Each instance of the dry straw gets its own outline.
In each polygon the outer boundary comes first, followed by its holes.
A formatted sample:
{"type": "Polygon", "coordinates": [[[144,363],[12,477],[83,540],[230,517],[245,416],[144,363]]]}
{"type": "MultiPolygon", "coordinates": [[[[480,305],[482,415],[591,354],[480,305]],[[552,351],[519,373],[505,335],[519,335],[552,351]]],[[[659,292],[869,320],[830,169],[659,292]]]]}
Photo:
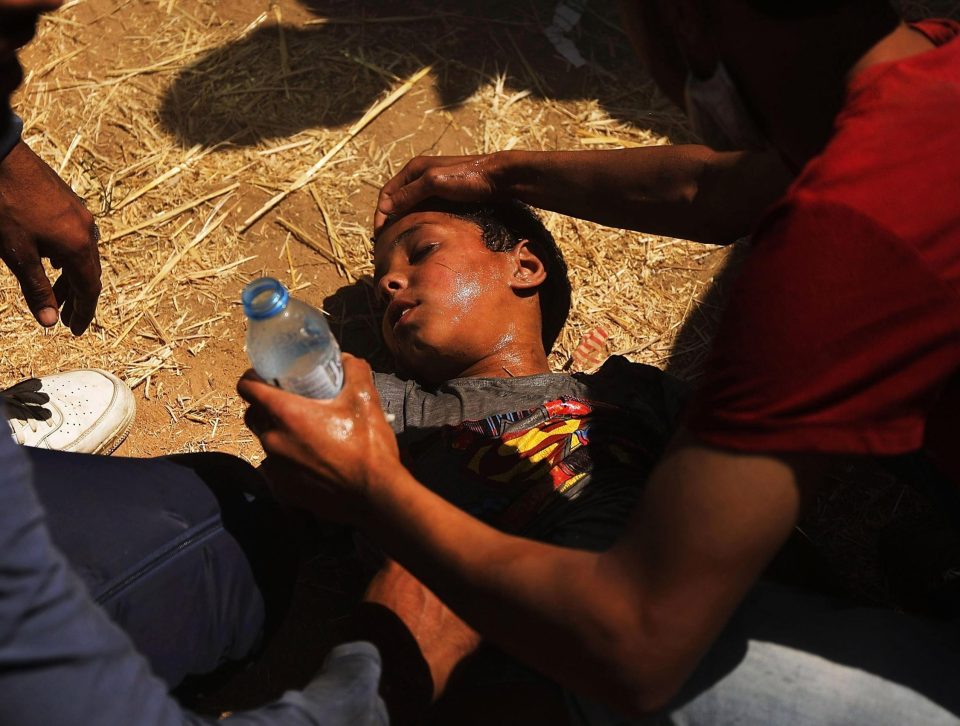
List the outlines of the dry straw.
{"type": "Polygon", "coordinates": [[[315,163],[298,176],[296,180],[269,200],[241,224],[239,231],[244,232],[257,221],[283,201],[286,197],[310,183],[344,147],[371,123],[413,88],[417,82],[432,69],[428,66],[416,72],[385,98],[372,106],[347,132],[340,140],[315,163]]]}

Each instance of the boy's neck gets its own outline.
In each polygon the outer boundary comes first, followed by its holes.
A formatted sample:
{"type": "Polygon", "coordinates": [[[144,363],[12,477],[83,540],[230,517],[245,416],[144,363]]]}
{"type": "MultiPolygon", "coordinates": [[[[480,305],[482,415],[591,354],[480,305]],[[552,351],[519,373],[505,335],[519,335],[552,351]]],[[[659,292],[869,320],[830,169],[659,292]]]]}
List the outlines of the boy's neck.
{"type": "Polygon", "coordinates": [[[510,378],[533,375],[550,372],[549,364],[542,345],[538,342],[534,345],[511,344],[496,354],[478,362],[464,371],[460,377],[510,378]]]}
{"type": "Polygon", "coordinates": [[[539,339],[535,341],[518,339],[503,341],[501,346],[490,355],[474,363],[458,374],[455,378],[509,378],[541,374],[550,372],[549,362],[542,343],[539,339]]]}

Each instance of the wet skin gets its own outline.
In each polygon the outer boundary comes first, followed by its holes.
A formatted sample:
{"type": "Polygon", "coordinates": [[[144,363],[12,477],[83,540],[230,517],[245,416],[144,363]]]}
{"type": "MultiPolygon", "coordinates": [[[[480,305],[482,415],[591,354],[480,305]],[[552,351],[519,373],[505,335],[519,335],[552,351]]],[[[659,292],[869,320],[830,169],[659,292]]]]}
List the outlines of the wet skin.
{"type": "Polygon", "coordinates": [[[543,266],[523,240],[510,252],[493,252],[484,245],[479,228],[471,222],[441,212],[416,212],[392,224],[377,239],[374,256],[376,292],[385,309],[381,328],[385,343],[394,356],[399,372],[431,385],[455,378],[479,376],[496,377],[527,375],[549,370],[540,337],[540,310],[535,288],[544,280],[543,266]]]}

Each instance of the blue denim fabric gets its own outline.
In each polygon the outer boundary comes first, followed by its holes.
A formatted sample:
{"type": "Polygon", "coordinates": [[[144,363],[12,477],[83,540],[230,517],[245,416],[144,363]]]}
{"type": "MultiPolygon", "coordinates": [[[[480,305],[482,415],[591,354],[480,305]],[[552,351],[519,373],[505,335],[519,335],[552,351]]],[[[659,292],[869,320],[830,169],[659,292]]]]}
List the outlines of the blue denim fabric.
{"type": "MultiPolygon", "coordinates": [[[[34,475],[28,457],[9,438],[0,436],[0,723],[22,726],[159,726],[212,723],[181,710],[127,636],[89,596],[94,590],[119,618],[149,631],[149,623],[136,614],[142,606],[162,615],[157,632],[174,639],[177,627],[196,628],[171,610],[184,606],[191,618],[194,597],[214,609],[206,621],[214,634],[200,632],[201,646],[175,640],[155,655],[162,664],[182,646],[192,654],[183,662],[214,662],[227,653],[241,652],[257,637],[247,632],[251,622],[261,622],[257,604],[228,603],[238,593],[252,594],[251,585],[241,581],[252,573],[235,560],[236,546],[217,524],[216,512],[179,506],[178,496],[191,496],[189,482],[197,483],[197,473],[172,462],[134,462],[67,454],[47,455],[31,451],[46,501],[52,502],[73,483],[80,492],[54,516],[58,540],[72,548],[73,561],[85,563],[87,584],[82,584],[50,537],[43,510],[32,486],[34,475]],[[158,485],[169,488],[157,494],[170,507],[154,511],[154,500],[136,500],[158,485]],[[125,519],[117,520],[117,507],[126,507],[125,519]],[[58,471],[58,481],[45,479],[58,471]],[[199,585],[199,593],[185,588],[199,585]],[[240,625],[229,621],[239,615],[240,625]],[[199,652],[213,645],[212,653],[199,652]]],[[[334,649],[317,678],[303,692],[291,692],[261,709],[232,716],[222,723],[255,725],[370,726],[388,723],[385,709],[376,692],[381,667],[376,649],[368,643],[353,643],[334,649]]],[[[215,508],[216,498],[199,497],[190,501],[215,508]]]]}
{"type": "Polygon", "coordinates": [[[36,493],[46,511],[47,525],[54,542],[87,587],[94,601],[127,633],[140,653],[147,657],[155,674],[174,687],[187,675],[209,672],[223,661],[244,658],[258,642],[265,620],[265,602],[252,565],[266,544],[256,541],[258,508],[242,495],[244,484],[259,477],[254,469],[239,459],[217,453],[166,459],[143,459],[85,456],[46,450],[24,448],[33,468],[36,493]]]}
{"type": "Polygon", "coordinates": [[[960,623],[922,620],[886,610],[850,606],[842,601],[768,583],[760,583],[745,602],[671,707],[659,716],[633,720],[568,692],[572,726],[618,726],[671,724],[677,726],[774,726],[781,724],[796,726],[886,726],[960,724],[960,623]]]}

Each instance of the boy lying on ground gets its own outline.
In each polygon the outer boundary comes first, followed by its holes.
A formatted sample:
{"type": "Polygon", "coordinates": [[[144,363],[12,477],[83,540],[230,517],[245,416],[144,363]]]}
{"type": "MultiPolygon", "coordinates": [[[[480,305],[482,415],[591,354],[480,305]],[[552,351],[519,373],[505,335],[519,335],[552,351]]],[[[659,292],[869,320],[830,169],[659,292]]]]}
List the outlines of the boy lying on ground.
{"type": "Polygon", "coordinates": [[[382,334],[396,361],[399,376],[374,374],[383,409],[391,415],[404,461],[421,482],[470,513],[509,532],[589,549],[608,547],[635,501],[645,472],[660,453],[680,404],[681,386],[654,368],[612,357],[594,376],[551,373],[547,357],[564,324],[571,301],[565,264],[552,237],[528,208],[517,203],[483,207],[437,203],[410,213],[381,232],[375,246],[377,292],[385,305],[382,334]]]}
{"type": "MultiPolygon", "coordinates": [[[[402,374],[413,380],[375,374],[361,361],[345,356],[345,387],[334,401],[308,401],[262,383],[251,372],[239,383],[240,394],[252,404],[246,419],[274,463],[266,472],[278,497],[322,516],[355,524],[377,544],[403,556],[403,565],[439,583],[456,563],[436,561],[428,550],[437,540],[422,540],[397,512],[428,519],[436,512],[437,539],[459,541],[467,530],[488,556],[475,581],[493,582],[518,563],[511,559],[525,537],[594,551],[607,548],[625,526],[631,506],[662,447],[677,407],[669,378],[655,370],[614,359],[593,376],[550,374],[546,356],[568,307],[564,293],[549,286],[565,276],[549,239],[518,207],[447,206],[431,201],[386,225],[375,240],[376,285],[386,305],[382,331],[402,374]],[[502,537],[455,511],[428,489],[502,530],[523,536],[502,537]],[[380,486],[388,470],[404,483],[402,496],[380,486]],[[396,417],[391,427],[379,412],[380,404],[396,417]],[[405,549],[394,546],[406,538],[416,543],[405,549]]],[[[790,701],[776,685],[792,677],[805,694],[826,692],[835,703],[848,703],[857,723],[865,713],[890,723],[903,721],[891,704],[905,704],[925,722],[942,722],[954,672],[933,673],[925,664],[949,662],[949,647],[929,624],[890,612],[855,609],[848,603],[761,581],[738,611],[678,700],[710,719],[729,697],[764,721],[790,701]]],[[[427,665],[434,690],[464,693],[458,667],[480,639],[398,565],[390,565],[374,579],[370,598],[392,610],[407,627],[406,657],[399,659],[374,636],[386,663],[382,692],[395,723],[415,720],[418,706],[408,698],[399,712],[396,697],[419,691],[409,687],[419,657],[421,675],[427,665]],[[410,656],[411,635],[421,651],[410,656]],[[402,686],[391,685],[399,671],[402,686]]],[[[557,687],[501,660],[471,679],[467,698],[435,717],[437,723],[560,723],[609,716],[565,694],[570,711],[561,711],[557,687]]],[[[591,614],[556,589],[537,592],[556,607],[552,614],[508,603],[510,592],[487,601],[483,621],[505,651],[519,651],[528,633],[505,634],[504,623],[548,617],[551,626],[582,622],[591,614]]],[[[631,634],[612,628],[586,629],[576,640],[539,644],[558,658],[557,668],[591,677],[578,653],[598,653],[631,634]]],[[[556,549],[538,545],[525,565],[538,572],[554,565],[539,554],[556,549]]]]}
{"type": "MultiPolygon", "coordinates": [[[[674,406],[659,371],[614,360],[593,377],[550,374],[546,354],[562,327],[571,299],[563,262],[551,237],[525,207],[508,205],[488,208],[444,206],[409,214],[380,235],[376,249],[378,283],[385,301],[384,335],[403,372],[420,383],[383,375],[377,381],[411,465],[425,481],[469,511],[510,531],[585,548],[603,548],[614,540],[637,496],[638,486],[665,439],[674,406]]],[[[149,671],[174,686],[185,674],[206,671],[225,659],[243,657],[258,642],[264,622],[282,608],[284,587],[277,563],[289,558],[267,503],[246,501],[239,489],[256,489],[251,468],[228,456],[207,454],[172,460],[113,459],[14,447],[6,441],[7,497],[18,496],[0,533],[13,533],[24,516],[34,525],[39,560],[20,565],[6,591],[19,592],[54,569],[62,586],[49,601],[4,599],[6,633],[20,644],[19,657],[5,659],[6,714],[21,721],[34,691],[67,693],[36,712],[36,723],[173,723],[185,718],[149,671]],[[44,507],[52,540],[83,580],[82,588],[48,540],[31,484],[44,507]],[[150,663],[148,668],[90,597],[123,628],[150,663]],[[49,623],[64,607],[73,608],[71,624],[51,629],[49,623]],[[56,668],[37,660],[62,656],[72,667],[56,668]]],[[[391,564],[374,579],[369,598],[394,612],[418,640],[428,670],[425,702],[442,687],[454,666],[477,645],[478,638],[401,569],[391,564]]],[[[293,720],[324,711],[326,723],[378,720],[375,654],[349,652],[346,658],[366,659],[363,677],[348,685],[328,676],[317,699],[268,707],[279,718],[293,720]]],[[[414,718],[423,704],[401,690],[407,705],[394,719],[414,718]]],[[[374,633],[369,604],[358,622],[357,635],[374,633]]],[[[10,542],[2,550],[11,558],[21,551],[10,542]]],[[[412,660],[403,657],[398,664],[409,676],[412,660]]],[[[502,663],[493,666],[502,682],[502,663]]]]}
{"type": "MultiPolygon", "coordinates": [[[[506,531],[566,546],[600,551],[613,543],[633,508],[646,475],[662,450],[680,403],[680,386],[659,370],[613,357],[594,376],[551,373],[547,357],[565,322],[570,305],[570,287],[565,264],[553,238],[528,208],[517,203],[478,206],[434,202],[420,207],[382,229],[375,242],[375,283],[383,308],[382,337],[395,358],[399,375],[374,374],[383,409],[395,415],[393,425],[405,464],[422,483],[470,513],[506,531]]],[[[442,634],[421,612],[421,599],[433,597],[393,564],[375,580],[372,597],[393,608],[420,641],[437,693],[456,664],[480,641],[447,611],[442,634]],[[458,638],[462,647],[450,648],[450,640],[458,638]]],[[[544,720],[542,697],[553,687],[493,655],[474,657],[473,678],[496,688],[497,702],[516,717],[522,703],[536,701],[540,721],[544,720]],[[503,700],[507,691],[518,697],[508,707],[503,700]]],[[[397,665],[409,682],[410,662],[394,663],[386,653],[388,680],[397,665]]],[[[401,714],[395,701],[391,703],[394,722],[415,717],[409,710],[401,714]]],[[[286,481],[300,474],[281,463],[286,481]]],[[[410,708],[410,683],[402,689],[410,708]]],[[[254,418],[248,422],[255,431],[263,429],[254,418]]]]}

